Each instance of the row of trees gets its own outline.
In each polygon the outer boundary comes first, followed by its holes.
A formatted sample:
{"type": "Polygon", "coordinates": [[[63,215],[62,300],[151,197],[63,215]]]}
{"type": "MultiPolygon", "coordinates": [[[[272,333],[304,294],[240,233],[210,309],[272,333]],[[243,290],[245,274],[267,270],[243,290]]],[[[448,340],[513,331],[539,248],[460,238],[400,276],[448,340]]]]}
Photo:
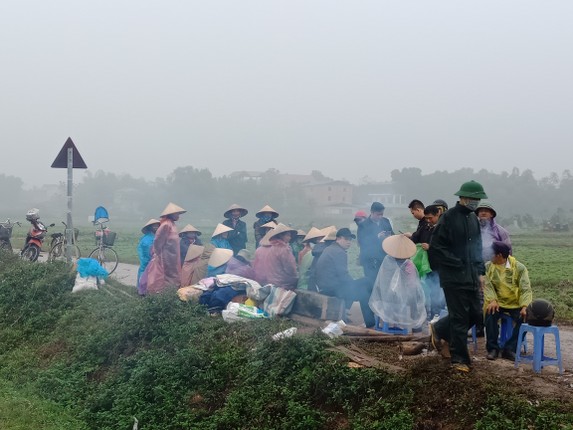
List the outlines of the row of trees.
{"type": "MultiPolygon", "coordinates": [[[[74,190],[74,211],[80,223],[92,214],[96,206],[103,205],[113,213],[115,219],[140,221],[160,212],[168,201],[172,201],[186,208],[198,222],[210,223],[218,221],[225,209],[232,203],[236,202],[250,209],[251,215],[267,203],[280,211],[282,219],[308,220],[308,214],[312,212],[312,202],[306,201],[300,185],[283,186],[280,177],[280,172],[275,169],[269,169],[257,180],[241,181],[229,176],[214,177],[208,169],[199,169],[188,166],[176,168],[168,177],[150,180],[100,171],[93,173],[88,172],[74,190]]],[[[494,173],[484,170],[476,171],[465,168],[453,172],[439,171],[424,175],[418,167],[391,171],[392,184],[382,186],[386,190],[391,189],[393,193],[402,195],[406,205],[411,199],[418,198],[427,203],[441,197],[452,205],[456,200],[454,193],[462,182],[472,179],[481,182],[498,213],[498,218],[507,224],[516,221],[524,226],[550,221],[554,223],[567,224],[573,216],[573,175],[568,171],[539,179],[535,179],[531,170],[494,173]]],[[[45,186],[46,192],[41,189],[25,190],[21,179],[13,176],[0,175],[0,191],[4,197],[0,217],[22,218],[27,208],[35,206],[40,207],[45,214],[56,217],[64,215],[66,206],[66,188],[63,182],[54,191],[45,186]]],[[[356,185],[354,189],[355,207],[368,209],[368,195],[376,192],[379,185],[372,183],[356,185]]],[[[329,180],[317,171],[311,175],[320,181],[329,180]]]]}

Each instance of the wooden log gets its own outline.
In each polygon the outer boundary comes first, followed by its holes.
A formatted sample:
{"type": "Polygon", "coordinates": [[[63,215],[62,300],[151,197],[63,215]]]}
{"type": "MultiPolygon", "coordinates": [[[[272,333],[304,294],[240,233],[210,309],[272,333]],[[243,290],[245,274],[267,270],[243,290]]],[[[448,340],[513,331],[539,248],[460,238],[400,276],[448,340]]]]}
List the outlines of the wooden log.
{"type": "Polygon", "coordinates": [[[305,290],[296,290],[297,296],[293,306],[292,313],[317,319],[324,320],[330,320],[337,321],[343,318],[345,307],[344,301],[338,298],[324,295],[319,293],[305,290]]]}
{"type": "Polygon", "coordinates": [[[346,326],[342,327],[344,334],[349,335],[359,335],[366,336],[370,335],[375,336],[393,336],[390,334],[386,333],[372,329],[347,324],[346,326]]]}
{"type": "Polygon", "coordinates": [[[408,341],[413,339],[413,336],[400,335],[396,335],[374,336],[368,335],[364,336],[356,335],[358,336],[350,335],[344,335],[344,338],[351,340],[357,340],[369,342],[393,342],[408,341]]]}
{"type": "Polygon", "coordinates": [[[347,347],[340,345],[335,347],[329,349],[329,350],[341,353],[348,357],[351,361],[358,363],[363,366],[368,367],[372,367],[379,368],[383,369],[392,373],[398,373],[403,372],[407,369],[387,363],[385,363],[369,355],[365,352],[359,348],[354,345],[347,347]]]}

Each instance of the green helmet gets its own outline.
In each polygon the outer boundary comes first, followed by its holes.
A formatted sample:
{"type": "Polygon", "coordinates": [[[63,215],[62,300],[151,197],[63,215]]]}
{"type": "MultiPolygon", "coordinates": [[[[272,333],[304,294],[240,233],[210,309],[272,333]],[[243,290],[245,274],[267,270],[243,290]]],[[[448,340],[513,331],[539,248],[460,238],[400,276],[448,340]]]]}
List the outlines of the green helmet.
{"type": "Polygon", "coordinates": [[[488,198],[481,184],[475,181],[471,180],[462,184],[459,191],[458,191],[453,195],[475,199],[483,199],[488,198]]]}

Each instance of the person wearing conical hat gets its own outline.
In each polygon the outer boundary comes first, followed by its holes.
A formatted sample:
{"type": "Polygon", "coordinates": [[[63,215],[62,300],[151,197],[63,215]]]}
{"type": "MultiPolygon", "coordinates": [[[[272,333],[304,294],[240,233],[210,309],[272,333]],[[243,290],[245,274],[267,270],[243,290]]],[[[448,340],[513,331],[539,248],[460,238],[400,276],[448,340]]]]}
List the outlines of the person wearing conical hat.
{"type": "Polygon", "coordinates": [[[216,248],[210,243],[207,243],[204,247],[203,251],[199,258],[194,264],[194,268],[190,282],[190,286],[196,284],[202,279],[207,278],[208,263],[211,256],[213,252],[216,248]]]}
{"type": "Polygon", "coordinates": [[[202,246],[202,243],[199,237],[202,233],[196,228],[190,224],[188,224],[179,232],[180,242],[180,250],[181,264],[183,265],[189,246],[193,244],[195,245],[202,246]]]}
{"type": "Polygon", "coordinates": [[[169,203],[160,216],[160,225],[156,233],[153,247],[152,258],[144,273],[146,275],[146,292],[149,294],[161,293],[169,287],[179,288],[181,279],[181,270],[179,238],[177,229],[175,223],[186,210],[173,203],[169,203]]]}
{"type": "Polygon", "coordinates": [[[302,264],[302,261],[306,254],[310,253],[318,241],[324,237],[320,229],[315,227],[311,227],[307,234],[302,238],[303,249],[299,253],[297,257],[297,263],[299,264],[299,268],[302,264]]]}
{"type": "Polygon", "coordinates": [[[254,279],[254,272],[252,268],[251,263],[252,257],[248,250],[243,249],[238,252],[238,254],[232,257],[227,264],[225,273],[239,276],[250,279],[254,279]]]}
{"type": "Polygon", "coordinates": [[[293,239],[290,244],[293,254],[298,265],[298,256],[300,252],[301,252],[305,245],[304,246],[303,240],[306,235],[306,232],[300,229],[298,229],[296,233],[296,235],[293,239]]]}
{"type": "Polygon", "coordinates": [[[326,227],[321,230],[322,236],[313,248],[311,252],[313,259],[311,263],[310,267],[308,271],[308,289],[312,291],[318,291],[316,277],[316,266],[319,259],[322,254],[326,248],[335,242],[336,238],[337,227],[333,225],[326,227]]]}
{"type": "Polygon", "coordinates": [[[233,253],[231,249],[215,248],[212,253],[210,258],[208,262],[207,277],[212,277],[217,275],[224,274],[226,269],[227,264],[232,257],[233,253]]]}
{"type": "Polygon", "coordinates": [[[276,220],[280,214],[268,205],[266,205],[262,208],[256,214],[257,219],[253,224],[255,239],[255,244],[258,249],[260,241],[264,236],[266,234],[267,230],[260,228],[265,224],[272,222],[275,224],[278,224],[276,220]]]}
{"type": "Polygon", "coordinates": [[[221,223],[233,229],[234,230],[228,232],[228,240],[233,250],[235,257],[239,251],[246,248],[246,244],[248,240],[247,233],[247,226],[245,222],[240,219],[249,213],[246,209],[236,204],[232,204],[224,213],[225,220],[221,223]]]}
{"type": "Polygon", "coordinates": [[[181,287],[192,285],[192,281],[194,273],[197,268],[201,264],[200,258],[204,251],[205,247],[200,245],[191,244],[188,248],[185,256],[181,271],[181,287]]]}
{"type": "Polygon", "coordinates": [[[140,262],[140,266],[138,270],[137,281],[137,288],[140,295],[144,295],[145,291],[140,291],[140,279],[151,259],[151,254],[153,242],[155,238],[155,234],[160,224],[160,221],[156,219],[150,219],[143,227],[141,230],[143,235],[139,241],[137,248],[137,250],[140,262]]]}
{"type": "Polygon", "coordinates": [[[267,233],[270,246],[261,246],[256,249],[254,259],[252,264],[256,281],[262,285],[271,284],[289,290],[293,290],[297,287],[298,277],[296,262],[289,245],[292,236],[296,234],[296,230],[283,224],[278,224],[276,228],[267,233]]]}
{"type": "Polygon", "coordinates": [[[223,224],[218,224],[215,229],[212,235],[210,242],[215,248],[232,249],[231,245],[228,240],[228,235],[233,229],[223,224]]]}
{"type": "Polygon", "coordinates": [[[369,301],[370,307],[379,318],[391,328],[395,328],[411,330],[421,327],[426,319],[425,296],[416,267],[410,259],[416,252],[416,245],[407,237],[403,234],[387,237],[382,244],[386,255],[378,273],[369,301]]]}

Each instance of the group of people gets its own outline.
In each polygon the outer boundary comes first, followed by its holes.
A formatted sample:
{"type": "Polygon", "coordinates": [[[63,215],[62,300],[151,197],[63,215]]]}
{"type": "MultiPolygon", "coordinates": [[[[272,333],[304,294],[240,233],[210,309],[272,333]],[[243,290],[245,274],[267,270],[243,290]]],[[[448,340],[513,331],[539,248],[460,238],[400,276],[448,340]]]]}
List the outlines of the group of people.
{"type": "Polygon", "coordinates": [[[375,326],[377,317],[386,323],[414,330],[419,329],[425,321],[432,319],[430,326],[433,345],[450,358],[455,370],[469,371],[471,363],[467,346],[467,333],[472,326],[483,327],[484,315],[487,340],[488,359],[514,357],[520,323],[532,296],[527,269],[512,256],[511,242],[507,231],[495,222],[496,212],[492,205],[480,200],[488,198],[482,186],[473,180],[463,184],[455,194],[460,200],[451,208],[440,198],[427,207],[419,200],[413,200],[408,207],[419,223],[415,232],[395,234],[390,220],[384,216],[385,206],[379,202],[372,203],[369,214],[358,210],[354,219],[358,229],[356,235],[348,228],[312,227],[307,233],[278,222],[279,213],[267,205],[257,212],[253,230],[256,248],[254,256],[245,249],[248,241],[247,226],[241,218],[248,214],[247,209],[233,203],[223,215],[224,221],[217,225],[208,243],[203,244],[200,231],[188,223],[178,233],[175,223],[186,210],[170,202],[158,219],[151,219],[145,224],[138,248],[141,264],[138,277],[138,290],[141,295],[159,293],[169,288],[196,284],[202,279],[225,273],[252,279],[262,285],[271,284],[288,290],[307,289],[344,300],[347,310],[355,301],[359,302],[366,328],[375,326]],[[515,321],[513,335],[500,352],[498,342],[498,321],[503,312],[515,321]],[[355,280],[349,272],[347,251],[357,238],[362,276],[355,280]]]}

